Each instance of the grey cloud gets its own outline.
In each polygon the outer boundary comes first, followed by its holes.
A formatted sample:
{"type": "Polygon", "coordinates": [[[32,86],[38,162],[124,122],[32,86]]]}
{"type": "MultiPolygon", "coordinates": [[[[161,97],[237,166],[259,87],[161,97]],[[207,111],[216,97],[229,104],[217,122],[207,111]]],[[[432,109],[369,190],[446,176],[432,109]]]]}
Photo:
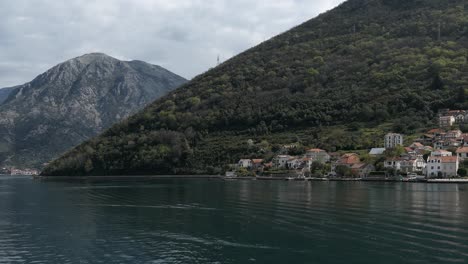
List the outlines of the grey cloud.
{"type": "Polygon", "coordinates": [[[12,86],[26,82],[59,62],[90,52],[103,52],[121,59],[139,59],[163,66],[187,78],[191,78],[215,65],[218,53],[224,60],[240,52],[338,5],[342,0],[325,0],[321,1],[301,0],[255,0],[111,0],[69,0],[65,1],[47,0],[0,1],[0,16],[3,20],[0,24],[0,87],[12,86]]]}

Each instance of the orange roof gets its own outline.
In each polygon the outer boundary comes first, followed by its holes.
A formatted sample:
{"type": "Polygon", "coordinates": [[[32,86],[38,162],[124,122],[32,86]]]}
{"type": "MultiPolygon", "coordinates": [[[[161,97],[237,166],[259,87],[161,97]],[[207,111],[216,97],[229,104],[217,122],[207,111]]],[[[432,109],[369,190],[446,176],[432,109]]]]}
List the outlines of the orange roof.
{"type": "Polygon", "coordinates": [[[306,152],[325,152],[325,150],[319,149],[315,148],[317,149],[310,149],[306,152]]]}
{"type": "Polygon", "coordinates": [[[418,142],[416,142],[412,144],[413,146],[418,147],[424,147],[424,145],[418,142]]]}
{"type": "Polygon", "coordinates": [[[441,133],[445,131],[441,129],[436,128],[438,129],[433,129],[428,131],[427,133],[430,134],[441,133]]]}
{"type": "Polygon", "coordinates": [[[456,153],[468,153],[468,147],[460,147],[462,148],[458,148],[456,151],[456,153]]]}
{"type": "Polygon", "coordinates": [[[358,155],[354,153],[347,153],[349,154],[345,154],[340,158],[339,163],[344,164],[353,164],[360,163],[360,159],[358,155]]]}
{"type": "Polygon", "coordinates": [[[263,159],[252,159],[252,161],[254,164],[258,164],[263,162],[263,159]]]}
{"type": "Polygon", "coordinates": [[[433,160],[441,160],[442,163],[456,163],[458,161],[458,157],[456,156],[445,156],[441,157],[429,157],[428,161],[433,160]]]}
{"type": "Polygon", "coordinates": [[[446,157],[441,157],[442,162],[445,163],[453,163],[458,161],[458,157],[456,156],[444,156],[446,157]]]}

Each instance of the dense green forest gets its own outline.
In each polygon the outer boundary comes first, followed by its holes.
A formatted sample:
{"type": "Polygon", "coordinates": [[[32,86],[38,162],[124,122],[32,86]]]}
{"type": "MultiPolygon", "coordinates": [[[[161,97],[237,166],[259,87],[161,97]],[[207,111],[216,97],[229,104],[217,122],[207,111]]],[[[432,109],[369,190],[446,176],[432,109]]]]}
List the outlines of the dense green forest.
{"type": "Polygon", "coordinates": [[[43,171],[43,175],[94,175],[220,173],[224,165],[245,157],[269,157],[280,144],[299,142],[305,146],[317,146],[331,151],[361,149],[381,145],[382,135],[389,131],[411,134],[433,125],[435,114],[439,108],[468,108],[465,90],[468,86],[468,7],[463,0],[351,0],[328,12],[241,54],[202,75],[151,105],[143,111],[110,129],[102,135],[79,146],[51,164],[43,171]]]}

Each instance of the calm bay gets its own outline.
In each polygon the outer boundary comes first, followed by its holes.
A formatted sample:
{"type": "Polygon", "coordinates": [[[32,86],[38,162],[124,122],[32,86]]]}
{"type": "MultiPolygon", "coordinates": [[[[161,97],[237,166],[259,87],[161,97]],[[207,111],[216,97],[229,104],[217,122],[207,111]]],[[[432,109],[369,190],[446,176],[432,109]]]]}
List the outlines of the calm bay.
{"type": "Polygon", "coordinates": [[[245,181],[230,181],[194,179],[161,180],[150,183],[109,182],[88,184],[60,182],[43,182],[24,177],[0,177],[0,263],[298,263],[468,263],[468,185],[411,183],[245,181]]]}

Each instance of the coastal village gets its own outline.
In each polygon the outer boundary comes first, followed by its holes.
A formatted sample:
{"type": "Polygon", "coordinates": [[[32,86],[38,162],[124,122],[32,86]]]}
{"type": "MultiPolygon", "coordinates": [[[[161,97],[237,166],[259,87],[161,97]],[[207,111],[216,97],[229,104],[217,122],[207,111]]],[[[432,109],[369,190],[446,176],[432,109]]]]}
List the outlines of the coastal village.
{"type": "Polygon", "coordinates": [[[244,176],[281,177],[302,179],[307,178],[350,179],[375,180],[408,180],[447,179],[464,177],[468,176],[468,133],[464,133],[457,127],[468,122],[468,110],[451,110],[445,109],[440,111],[438,115],[439,127],[428,131],[418,138],[409,142],[405,142],[405,135],[394,133],[389,133],[382,138],[382,145],[371,149],[366,153],[348,153],[328,152],[322,149],[314,148],[309,149],[301,155],[287,155],[288,149],[294,148],[296,144],[284,145],[279,154],[269,161],[261,159],[240,159],[237,164],[231,165],[233,169],[225,174],[229,177],[244,176]]]}
{"type": "Polygon", "coordinates": [[[3,167],[5,168],[0,168],[0,175],[4,175],[21,176],[35,176],[39,175],[39,170],[35,169],[25,169],[11,168],[3,167]]]}

